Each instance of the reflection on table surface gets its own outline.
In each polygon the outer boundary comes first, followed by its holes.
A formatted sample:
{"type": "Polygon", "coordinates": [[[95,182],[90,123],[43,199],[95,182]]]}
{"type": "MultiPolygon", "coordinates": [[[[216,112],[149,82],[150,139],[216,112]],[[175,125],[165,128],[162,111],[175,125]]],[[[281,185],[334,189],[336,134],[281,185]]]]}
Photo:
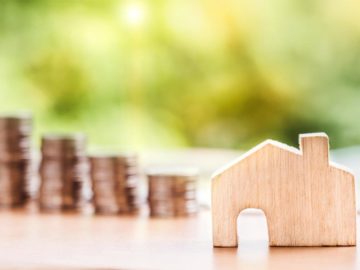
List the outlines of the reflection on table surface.
{"type": "Polygon", "coordinates": [[[268,248],[265,217],[257,212],[246,211],[240,215],[238,222],[239,238],[239,248],[213,248],[211,240],[211,217],[209,211],[202,211],[200,215],[190,218],[150,219],[145,215],[132,217],[104,216],[82,216],[70,214],[52,214],[26,213],[22,211],[1,211],[0,216],[0,269],[21,269],[25,268],[42,269],[239,269],[360,269],[359,252],[356,247],[274,248],[268,248]]]}

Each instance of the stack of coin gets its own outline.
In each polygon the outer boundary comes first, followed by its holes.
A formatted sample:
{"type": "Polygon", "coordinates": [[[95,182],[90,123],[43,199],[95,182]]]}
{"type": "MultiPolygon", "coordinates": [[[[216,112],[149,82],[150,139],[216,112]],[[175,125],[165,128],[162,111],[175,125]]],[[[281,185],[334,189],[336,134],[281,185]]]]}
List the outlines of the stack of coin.
{"type": "Polygon", "coordinates": [[[31,169],[31,143],[32,117],[28,115],[19,115],[15,116],[6,116],[0,117],[0,207],[11,207],[24,205],[28,199],[32,199],[36,194],[36,186],[34,186],[33,177],[31,169]]]}
{"type": "Polygon", "coordinates": [[[91,205],[92,195],[89,171],[89,163],[86,154],[86,137],[82,134],[71,134],[65,135],[50,134],[42,136],[41,147],[42,158],[40,168],[41,187],[40,188],[40,208],[47,211],[66,210],[86,211],[91,210],[91,205]]]}
{"type": "Polygon", "coordinates": [[[94,198],[93,199],[96,213],[105,214],[109,214],[118,213],[119,209],[117,201],[116,190],[116,182],[115,161],[115,157],[106,155],[99,155],[90,157],[91,171],[91,175],[94,198]]]}
{"type": "Polygon", "coordinates": [[[198,172],[196,169],[188,168],[169,168],[167,169],[152,169],[147,172],[148,182],[148,200],[150,211],[150,215],[154,217],[189,216],[198,213],[198,205],[196,197],[196,187],[198,176],[198,172]]]}
{"type": "Polygon", "coordinates": [[[139,193],[139,175],[138,156],[134,153],[122,153],[117,156],[116,161],[116,166],[117,188],[116,186],[117,199],[120,213],[135,213],[139,211],[141,204],[139,193]]]}
{"type": "Polygon", "coordinates": [[[94,196],[95,209],[97,213],[134,213],[138,211],[141,203],[139,199],[138,189],[139,185],[138,166],[137,156],[134,154],[126,154],[122,153],[120,154],[91,156],[91,172],[94,196]]]}

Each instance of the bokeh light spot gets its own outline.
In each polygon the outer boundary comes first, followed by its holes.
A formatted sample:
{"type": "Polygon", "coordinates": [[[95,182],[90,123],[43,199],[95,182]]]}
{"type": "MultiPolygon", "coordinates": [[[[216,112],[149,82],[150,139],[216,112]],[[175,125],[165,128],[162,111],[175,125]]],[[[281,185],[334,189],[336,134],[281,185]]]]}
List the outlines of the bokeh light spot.
{"type": "Polygon", "coordinates": [[[138,27],[144,24],[146,18],[146,14],[144,5],[142,3],[138,2],[131,2],[122,6],[120,11],[120,15],[127,25],[134,27],[138,27]]]}

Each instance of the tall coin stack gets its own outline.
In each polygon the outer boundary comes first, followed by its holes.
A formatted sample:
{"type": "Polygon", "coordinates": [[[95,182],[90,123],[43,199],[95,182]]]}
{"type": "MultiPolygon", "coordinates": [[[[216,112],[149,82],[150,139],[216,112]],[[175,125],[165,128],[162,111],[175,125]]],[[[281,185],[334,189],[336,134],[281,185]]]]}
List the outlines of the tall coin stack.
{"type": "Polygon", "coordinates": [[[94,196],[94,203],[96,212],[105,214],[116,213],[134,213],[138,211],[140,207],[140,201],[138,191],[139,182],[138,171],[138,165],[137,156],[134,154],[117,154],[113,155],[99,155],[90,157],[91,165],[91,172],[94,196]]]}
{"type": "Polygon", "coordinates": [[[31,171],[31,143],[32,117],[28,115],[20,115],[16,116],[6,116],[0,117],[0,207],[11,207],[24,205],[27,200],[31,199],[35,196],[36,190],[31,171]]]}
{"type": "Polygon", "coordinates": [[[91,210],[91,205],[92,195],[89,171],[89,163],[86,154],[86,149],[87,141],[85,135],[81,134],[58,135],[54,134],[50,134],[42,136],[41,147],[42,158],[40,166],[40,176],[41,180],[40,193],[40,208],[47,211],[68,210],[75,210],[81,212],[91,210]]]}
{"type": "Polygon", "coordinates": [[[151,216],[156,217],[190,216],[196,214],[198,211],[198,205],[196,197],[196,188],[198,176],[198,172],[196,169],[188,168],[177,168],[173,169],[155,169],[149,170],[147,174],[148,180],[148,201],[151,216]]]}

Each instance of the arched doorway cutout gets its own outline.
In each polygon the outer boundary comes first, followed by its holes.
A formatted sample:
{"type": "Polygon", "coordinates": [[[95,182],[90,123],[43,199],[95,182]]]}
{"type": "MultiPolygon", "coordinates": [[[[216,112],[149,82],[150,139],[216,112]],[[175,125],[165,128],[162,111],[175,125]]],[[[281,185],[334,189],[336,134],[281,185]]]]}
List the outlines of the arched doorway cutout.
{"type": "Polygon", "coordinates": [[[238,248],[240,252],[247,256],[252,255],[259,258],[267,256],[269,245],[269,241],[268,226],[267,219],[265,213],[261,209],[253,208],[248,208],[241,211],[238,216],[237,221],[237,230],[238,248]]]}

